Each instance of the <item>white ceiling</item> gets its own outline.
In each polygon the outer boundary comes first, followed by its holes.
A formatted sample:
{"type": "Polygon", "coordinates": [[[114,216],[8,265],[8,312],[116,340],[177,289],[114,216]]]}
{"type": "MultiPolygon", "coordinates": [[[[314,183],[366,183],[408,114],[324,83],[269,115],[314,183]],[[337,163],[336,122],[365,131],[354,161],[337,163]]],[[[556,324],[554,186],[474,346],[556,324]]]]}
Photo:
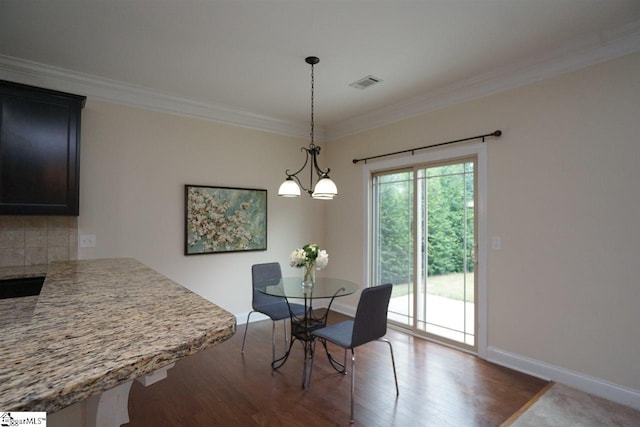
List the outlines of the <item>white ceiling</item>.
{"type": "Polygon", "coordinates": [[[307,133],[310,115],[310,67],[303,59],[311,54],[321,58],[315,70],[315,122],[331,138],[462,100],[640,50],[640,0],[426,0],[422,1],[238,0],[221,1],[163,0],[0,0],[0,78],[40,82],[56,89],[70,88],[90,96],[170,110],[182,107],[184,112],[294,134],[307,133]],[[349,84],[369,74],[381,78],[384,82],[364,90],[353,89],[349,84]]]}

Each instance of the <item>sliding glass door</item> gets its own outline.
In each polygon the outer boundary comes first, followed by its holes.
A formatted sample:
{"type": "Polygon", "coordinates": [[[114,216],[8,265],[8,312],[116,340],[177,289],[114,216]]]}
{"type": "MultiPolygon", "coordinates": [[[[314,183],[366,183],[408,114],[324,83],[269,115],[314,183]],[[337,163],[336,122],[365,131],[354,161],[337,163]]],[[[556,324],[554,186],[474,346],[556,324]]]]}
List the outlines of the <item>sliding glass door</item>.
{"type": "Polygon", "coordinates": [[[476,218],[476,157],[470,157],[420,165],[412,168],[379,172],[373,175],[372,275],[374,283],[394,283],[394,290],[389,309],[389,320],[414,331],[467,349],[476,350],[476,297],[476,218]]]}
{"type": "Polygon", "coordinates": [[[400,170],[374,175],[373,184],[373,230],[372,234],[373,248],[373,276],[374,284],[393,283],[393,290],[389,308],[389,319],[400,324],[407,326],[413,326],[414,300],[414,270],[415,258],[413,254],[415,250],[414,227],[414,170],[400,170]]]}

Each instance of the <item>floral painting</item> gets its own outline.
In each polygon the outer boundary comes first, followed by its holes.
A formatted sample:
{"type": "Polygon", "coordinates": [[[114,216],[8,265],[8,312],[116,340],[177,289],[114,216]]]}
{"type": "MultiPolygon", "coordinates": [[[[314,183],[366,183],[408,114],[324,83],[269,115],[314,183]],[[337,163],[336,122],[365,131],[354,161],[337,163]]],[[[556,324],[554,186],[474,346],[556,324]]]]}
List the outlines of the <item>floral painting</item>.
{"type": "Polygon", "coordinates": [[[243,251],[267,250],[267,190],[185,185],[185,255],[243,251]]]}

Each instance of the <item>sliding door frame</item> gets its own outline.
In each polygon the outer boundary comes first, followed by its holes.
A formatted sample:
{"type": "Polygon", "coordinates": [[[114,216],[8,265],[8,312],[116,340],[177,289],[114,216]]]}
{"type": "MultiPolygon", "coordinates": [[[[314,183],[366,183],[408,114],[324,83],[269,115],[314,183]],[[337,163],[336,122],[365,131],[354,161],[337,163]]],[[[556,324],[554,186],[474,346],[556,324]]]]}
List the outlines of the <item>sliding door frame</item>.
{"type": "Polygon", "coordinates": [[[373,199],[372,186],[372,177],[374,173],[396,169],[407,168],[426,163],[444,161],[463,157],[476,156],[477,160],[477,227],[477,250],[476,255],[478,264],[477,325],[477,355],[486,359],[488,342],[488,332],[487,328],[488,314],[487,291],[488,246],[487,231],[487,151],[485,143],[478,142],[462,145],[457,147],[436,149],[412,156],[406,156],[367,163],[363,167],[363,178],[364,210],[366,217],[364,234],[365,238],[363,260],[364,258],[363,283],[372,283],[372,238],[373,226],[372,203],[373,199]]]}

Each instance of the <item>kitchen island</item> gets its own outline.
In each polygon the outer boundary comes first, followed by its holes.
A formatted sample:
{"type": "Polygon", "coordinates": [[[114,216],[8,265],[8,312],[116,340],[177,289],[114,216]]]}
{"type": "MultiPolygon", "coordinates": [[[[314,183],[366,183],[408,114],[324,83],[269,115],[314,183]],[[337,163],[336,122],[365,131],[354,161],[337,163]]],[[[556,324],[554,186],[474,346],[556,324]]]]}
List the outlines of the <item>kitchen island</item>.
{"type": "MultiPolygon", "coordinates": [[[[133,259],[125,258],[58,262],[49,265],[40,295],[0,300],[0,411],[39,411],[54,412],[87,398],[89,417],[100,417],[100,412],[114,411],[104,405],[123,405],[126,418],[126,398],[133,379],[146,379],[150,383],[166,376],[166,369],[178,360],[229,339],[236,331],[236,319],[232,314],[133,259]]],[[[128,418],[117,422],[127,422],[128,418]]]]}

